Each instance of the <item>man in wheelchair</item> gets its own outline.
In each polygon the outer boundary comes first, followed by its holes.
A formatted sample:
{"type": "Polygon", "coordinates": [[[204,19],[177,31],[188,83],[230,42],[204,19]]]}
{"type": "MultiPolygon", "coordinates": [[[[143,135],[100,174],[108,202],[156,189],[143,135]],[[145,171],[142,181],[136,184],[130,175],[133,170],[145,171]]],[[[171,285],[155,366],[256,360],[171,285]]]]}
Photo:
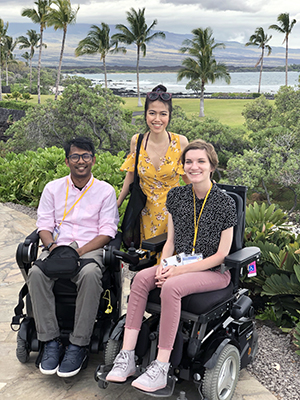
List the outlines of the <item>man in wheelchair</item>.
{"type": "Polygon", "coordinates": [[[168,222],[168,237],[163,249],[160,264],[140,271],[135,277],[130,292],[122,349],[115,359],[111,370],[106,377],[106,381],[117,382],[123,382],[136,373],[135,350],[148,298],[149,292],[156,288],[160,288],[161,312],[159,325],[158,350],[156,358],[147,368],[145,372],[132,382],[132,386],[145,392],[156,392],[166,387],[171,355],[180,320],[182,298],[193,293],[216,291],[228,287],[231,279],[230,271],[221,271],[221,265],[231,249],[234,227],[237,222],[237,218],[235,202],[232,198],[221,190],[211,181],[212,175],[218,164],[217,155],[212,145],[201,140],[196,140],[188,145],[181,154],[185,172],[192,184],[171,189],[167,198],[166,206],[169,213],[168,222]],[[175,251],[178,256],[173,256],[175,251]]]}
{"type": "Polygon", "coordinates": [[[43,244],[43,250],[37,262],[29,269],[27,282],[31,299],[33,313],[38,339],[45,344],[39,368],[42,373],[47,375],[56,374],[61,377],[69,377],[78,373],[86,360],[91,337],[102,291],[102,278],[104,270],[103,257],[103,247],[117,234],[118,212],[115,192],[112,186],[105,182],[95,179],[90,171],[95,162],[95,150],[93,144],[88,138],[78,137],[66,143],[65,150],[66,157],[65,161],[70,170],[69,175],[46,184],[39,203],[37,225],[40,238],[43,244]],[[69,344],[65,349],[60,340],[60,330],[56,314],[55,298],[53,289],[56,278],[47,276],[45,271],[41,269],[50,254],[56,249],[70,245],[78,252],[80,269],[71,279],[77,288],[74,325],[73,330],[69,337],[69,344]]]}

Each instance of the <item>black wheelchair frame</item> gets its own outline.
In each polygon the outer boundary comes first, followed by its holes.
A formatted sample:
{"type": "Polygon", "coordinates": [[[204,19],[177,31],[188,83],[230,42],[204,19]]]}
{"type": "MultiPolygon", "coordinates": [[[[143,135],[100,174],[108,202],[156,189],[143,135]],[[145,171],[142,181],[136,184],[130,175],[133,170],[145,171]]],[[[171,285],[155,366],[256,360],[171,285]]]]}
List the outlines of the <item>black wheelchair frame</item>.
{"type": "MultiPolygon", "coordinates": [[[[109,337],[111,329],[119,318],[121,313],[122,280],[121,267],[118,260],[112,261],[113,255],[106,263],[108,266],[103,274],[102,282],[103,290],[95,323],[89,347],[90,353],[97,353],[102,350],[109,337]]],[[[14,310],[14,314],[11,325],[12,330],[17,331],[17,346],[16,353],[18,360],[22,363],[26,363],[30,357],[30,351],[39,352],[36,361],[36,367],[40,362],[43,350],[43,343],[38,340],[35,325],[29,292],[26,282],[19,293],[19,301],[14,310]],[[22,312],[25,306],[24,301],[24,297],[26,305],[26,313],[22,312]]],[[[68,344],[69,333],[72,331],[74,323],[75,307],[76,295],[77,297],[76,285],[69,280],[65,279],[59,279],[55,282],[53,290],[55,295],[56,309],[56,313],[61,334],[60,338],[64,346],[68,344]]],[[[25,281],[27,281],[28,272],[37,258],[38,254],[40,239],[36,230],[26,237],[24,242],[19,244],[16,253],[16,259],[25,281]]],[[[121,239],[121,235],[119,232],[116,237],[109,244],[109,250],[120,249],[121,239]]]]}
{"type": "MultiPolygon", "coordinates": [[[[168,397],[173,394],[176,382],[180,380],[193,381],[202,400],[231,400],[238,380],[240,370],[252,362],[257,351],[257,334],[254,323],[252,302],[246,289],[240,288],[240,276],[243,275],[249,264],[259,259],[260,251],[257,247],[243,247],[243,238],[245,226],[246,194],[247,188],[243,186],[217,185],[233,197],[237,206],[238,225],[234,228],[234,237],[231,251],[221,266],[221,270],[231,270],[231,283],[227,288],[213,292],[193,294],[183,298],[180,323],[170,361],[170,367],[167,387],[152,393],[142,392],[155,397],[168,397]]],[[[155,289],[149,294],[146,312],[151,315],[144,318],[135,351],[137,363],[137,371],[134,377],[128,378],[128,383],[144,372],[147,365],[156,358],[158,339],[160,311],[159,289],[155,289]]],[[[166,234],[144,241],[141,246],[145,251],[130,249],[127,254],[117,250],[106,249],[117,258],[129,263],[129,270],[136,271],[156,264],[156,256],[162,249],[166,239],[166,234]]],[[[95,378],[100,388],[104,389],[109,385],[105,378],[112,367],[113,361],[121,348],[126,315],[121,317],[111,332],[106,348],[104,359],[104,364],[99,365],[95,373],[95,378]]]]}

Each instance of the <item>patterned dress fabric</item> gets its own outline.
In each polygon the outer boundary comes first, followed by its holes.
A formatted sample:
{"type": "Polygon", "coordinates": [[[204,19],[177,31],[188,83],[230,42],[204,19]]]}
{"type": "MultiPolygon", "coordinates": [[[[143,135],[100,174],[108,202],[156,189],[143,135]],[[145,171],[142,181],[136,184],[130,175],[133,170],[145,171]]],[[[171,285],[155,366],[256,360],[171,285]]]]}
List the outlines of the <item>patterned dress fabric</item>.
{"type": "MultiPolygon", "coordinates": [[[[181,151],[179,135],[170,132],[171,138],[169,146],[165,156],[161,158],[161,163],[158,169],[155,168],[142,144],[140,150],[138,166],[138,172],[140,179],[140,184],[143,191],[147,196],[147,201],[145,207],[142,211],[141,226],[141,240],[148,239],[163,233],[167,232],[167,216],[168,212],[165,206],[167,194],[171,188],[179,186],[179,177],[184,174],[183,166],[180,160],[181,151]]],[[[123,171],[134,171],[135,161],[135,152],[128,155],[127,158],[120,168],[123,171]]]]}

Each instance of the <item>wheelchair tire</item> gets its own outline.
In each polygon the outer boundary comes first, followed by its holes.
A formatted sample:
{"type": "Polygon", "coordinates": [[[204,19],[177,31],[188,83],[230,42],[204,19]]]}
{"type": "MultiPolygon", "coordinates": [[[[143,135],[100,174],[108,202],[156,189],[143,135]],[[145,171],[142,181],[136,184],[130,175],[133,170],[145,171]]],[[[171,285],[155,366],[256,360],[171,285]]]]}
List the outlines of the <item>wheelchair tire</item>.
{"type": "Polygon", "coordinates": [[[113,364],[114,360],[120,351],[121,350],[122,342],[122,341],[117,340],[109,339],[106,346],[105,350],[104,361],[105,365],[108,365],[113,364]]]}
{"type": "Polygon", "coordinates": [[[18,360],[22,363],[27,363],[29,360],[30,356],[30,352],[28,347],[28,343],[23,339],[20,336],[20,332],[18,332],[17,339],[17,344],[16,355],[18,360]]]}
{"type": "Polygon", "coordinates": [[[105,381],[100,380],[96,383],[98,383],[98,387],[101,389],[106,389],[108,387],[109,383],[105,381]]]}
{"type": "Polygon", "coordinates": [[[240,365],[240,354],[238,349],[234,346],[228,343],[221,352],[215,366],[211,369],[206,369],[204,375],[202,391],[205,398],[209,400],[228,400],[232,399],[239,377],[240,365]]]}

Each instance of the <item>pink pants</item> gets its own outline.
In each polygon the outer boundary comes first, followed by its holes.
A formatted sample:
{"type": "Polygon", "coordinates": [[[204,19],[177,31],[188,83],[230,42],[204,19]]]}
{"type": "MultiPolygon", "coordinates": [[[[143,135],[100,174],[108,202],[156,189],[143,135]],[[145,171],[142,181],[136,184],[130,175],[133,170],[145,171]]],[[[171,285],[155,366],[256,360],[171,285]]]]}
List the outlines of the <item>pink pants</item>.
{"type": "MultiPolygon", "coordinates": [[[[207,292],[225,288],[230,282],[230,272],[226,271],[223,275],[218,271],[211,271],[209,270],[205,271],[188,273],[167,279],[161,289],[161,312],[159,338],[158,348],[172,350],[179,324],[181,309],[181,298],[193,293],[207,292]]],[[[142,320],[146,306],[149,291],[156,289],[155,280],[156,266],[142,270],[135,277],[131,288],[127,312],[125,328],[137,330],[140,330],[142,320]]]]}

